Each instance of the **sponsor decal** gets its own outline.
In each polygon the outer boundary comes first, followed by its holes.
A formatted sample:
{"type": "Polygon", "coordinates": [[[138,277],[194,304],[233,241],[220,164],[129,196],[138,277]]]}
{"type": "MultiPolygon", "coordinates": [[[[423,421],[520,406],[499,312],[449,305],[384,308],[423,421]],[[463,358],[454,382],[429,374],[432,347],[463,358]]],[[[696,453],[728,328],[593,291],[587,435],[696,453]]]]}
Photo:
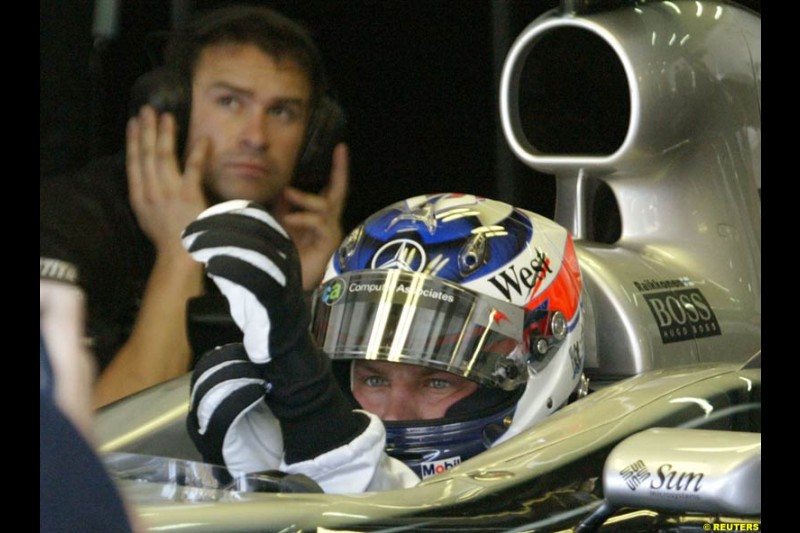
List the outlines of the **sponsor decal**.
{"type": "Polygon", "coordinates": [[[721,335],[721,330],[711,307],[699,289],[692,288],[645,294],[644,297],[658,325],[661,337],[664,344],[699,338],[721,335]]]}
{"type": "Polygon", "coordinates": [[[374,255],[371,262],[371,268],[386,269],[396,269],[414,272],[420,272],[425,267],[426,261],[426,255],[424,250],[420,244],[415,241],[408,239],[398,239],[384,244],[374,255]]]}
{"type": "Polygon", "coordinates": [[[323,290],[320,297],[322,302],[328,305],[332,305],[339,301],[344,292],[346,284],[341,278],[336,278],[327,286],[323,290]]]}
{"type": "Polygon", "coordinates": [[[644,462],[640,460],[622,469],[619,473],[631,491],[636,491],[638,487],[648,489],[651,496],[673,499],[688,499],[697,498],[697,494],[703,487],[703,480],[706,474],[690,471],[683,471],[675,469],[671,463],[664,463],[655,470],[655,474],[652,474],[644,462]],[[644,484],[648,479],[650,483],[644,484]]]}
{"type": "Polygon", "coordinates": [[[633,491],[640,485],[650,477],[650,474],[646,467],[645,463],[641,460],[639,460],[621,470],[619,474],[625,481],[629,488],[633,491]]]}
{"type": "Polygon", "coordinates": [[[448,302],[454,302],[454,295],[444,293],[433,289],[429,289],[418,287],[413,288],[407,285],[398,285],[394,292],[399,293],[404,293],[410,295],[416,295],[448,302]]]}
{"type": "MultiPolygon", "coordinates": [[[[416,295],[451,303],[455,300],[453,295],[433,289],[421,287],[413,287],[409,285],[399,284],[394,289],[394,293],[402,293],[408,295],[416,295]]],[[[384,291],[384,283],[362,283],[352,282],[346,289],[352,293],[358,293],[363,292],[367,293],[380,292],[384,291]]],[[[325,297],[323,292],[323,302],[325,297]]]]}
{"type": "Polygon", "coordinates": [[[671,464],[666,463],[658,467],[655,477],[651,480],[650,489],[658,491],[692,492],[696,493],[702,488],[701,484],[705,474],[692,472],[676,471],[671,464]]]}
{"type": "Polygon", "coordinates": [[[651,279],[634,282],[634,286],[641,292],[647,292],[657,290],[681,288],[694,286],[688,277],[681,277],[681,278],[669,280],[653,280],[651,279]]]}
{"type": "Polygon", "coordinates": [[[445,471],[461,463],[460,455],[455,457],[449,458],[443,460],[420,463],[422,479],[428,478],[445,471]]]}
{"type": "Polygon", "coordinates": [[[550,266],[550,260],[543,251],[537,249],[537,256],[531,260],[528,266],[520,268],[518,271],[516,265],[512,265],[501,273],[487,280],[508,300],[511,300],[512,291],[517,296],[526,295],[531,289],[535,290],[552,270],[550,266]]]}
{"type": "Polygon", "coordinates": [[[707,337],[721,335],[721,329],[711,306],[698,288],[694,288],[688,277],[678,279],[662,280],[646,280],[634,282],[634,286],[641,292],[658,326],[663,344],[707,337]]]}

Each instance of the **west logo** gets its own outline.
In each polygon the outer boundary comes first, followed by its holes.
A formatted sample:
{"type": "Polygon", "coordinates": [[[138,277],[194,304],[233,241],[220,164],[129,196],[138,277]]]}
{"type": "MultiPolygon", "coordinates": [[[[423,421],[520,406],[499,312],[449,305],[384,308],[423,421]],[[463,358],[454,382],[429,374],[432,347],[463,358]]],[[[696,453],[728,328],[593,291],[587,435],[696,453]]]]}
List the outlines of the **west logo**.
{"type": "Polygon", "coordinates": [[[698,288],[691,288],[652,293],[643,295],[658,325],[663,344],[698,338],[721,335],[721,330],[711,307],[698,288]]]}
{"type": "Polygon", "coordinates": [[[500,291],[507,300],[511,300],[512,289],[517,296],[525,295],[530,290],[538,286],[548,273],[552,273],[550,266],[550,260],[542,250],[537,250],[537,257],[530,262],[528,267],[519,268],[519,273],[514,264],[498,275],[487,280],[491,283],[500,291]]]}

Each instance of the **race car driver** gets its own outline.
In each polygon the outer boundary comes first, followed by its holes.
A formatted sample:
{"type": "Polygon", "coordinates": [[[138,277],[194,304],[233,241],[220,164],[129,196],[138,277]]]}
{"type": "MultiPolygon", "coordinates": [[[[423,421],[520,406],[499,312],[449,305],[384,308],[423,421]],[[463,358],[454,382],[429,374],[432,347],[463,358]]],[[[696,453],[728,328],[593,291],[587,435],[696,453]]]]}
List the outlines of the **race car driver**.
{"type": "Polygon", "coordinates": [[[391,205],[375,213],[348,235],[329,262],[323,282],[314,294],[310,314],[303,299],[296,251],[287,234],[264,209],[248,201],[229,201],[206,210],[184,231],[183,244],[227,297],[233,319],[244,333],[243,343],[228,344],[208,353],[194,368],[188,429],[205,460],[242,473],[275,469],[311,477],[327,493],[347,493],[408,487],[521,432],[585,391],[581,277],[571,237],[565,229],[540,215],[486,198],[453,193],[418,196],[391,205]]]}

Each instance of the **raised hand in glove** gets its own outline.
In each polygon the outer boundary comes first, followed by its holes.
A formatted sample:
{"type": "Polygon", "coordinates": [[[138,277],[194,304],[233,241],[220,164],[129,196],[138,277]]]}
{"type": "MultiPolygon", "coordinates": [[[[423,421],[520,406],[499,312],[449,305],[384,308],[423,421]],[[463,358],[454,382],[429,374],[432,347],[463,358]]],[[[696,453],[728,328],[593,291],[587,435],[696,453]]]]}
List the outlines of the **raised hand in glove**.
{"type": "MultiPolygon", "coordinates": [[[[299,259],[293,243],[284,230],[264,208],[252,202],[234,199],[208,208],[184,231],[182,242],[193,258],[205,265],[207,274],[215,283],[228,301],[232,317],[243,333],[244,352],[264,380],[265,400],[280,422],[285,448],[286,463],[308,459],[345,443],[367,426],[367,417],[352,412],[350,406],[336,383],[330,370],[330,361],[313,343],[308,329],[310,317],[303,298],[299,259]]],[[[193,411],[190,416],[198,416],[203,395],[193,385],[193,411]]],[[[235,408],[225,415],[221,425],[227,429],[233,422],[235,408]]],[[[239,407],[243,409],[253,405],[253,398],[249,394],[239,407]]],[[[217,398],[208,405],[222,405],[224,393],[217,393],[217,398]]],[[[213,419],[215,407],[207,407],[205,417],[213,419]]]]}
{"type": "Polygon", "coordinates": [[[266,363],[273,359],[273,355],[281,356],[289,350],[307,347],[297,345],[305,342],[309,319],[303,300],[300,263],[295,246],[286,232],[265,209],[255,203],[242,200],[233,200],[213,206],[201,213],[198,218],[187,227],[182,236],[183,245],[195,260],[205,265],[207,275],[212,279],[228,301],[232,317],[244,335],[244,344],[249,357],[254,363],[266,363]]]}

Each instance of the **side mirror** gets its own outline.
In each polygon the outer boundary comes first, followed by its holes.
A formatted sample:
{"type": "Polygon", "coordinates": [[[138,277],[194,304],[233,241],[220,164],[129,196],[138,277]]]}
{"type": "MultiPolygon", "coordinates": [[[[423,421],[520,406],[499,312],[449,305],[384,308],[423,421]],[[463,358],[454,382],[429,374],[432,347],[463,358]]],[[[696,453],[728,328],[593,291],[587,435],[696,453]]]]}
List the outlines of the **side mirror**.
{"type": "Polygon", "coordinates": [[[612,508],[628,507],[681,512],[695,512],[733,516],[752,516],[761,514],[761,434],[715,430],[664,428],[654,428],[633,435],[616,446],[606,460],[603,475],[603,484],[606,501],[612,508]]]}

